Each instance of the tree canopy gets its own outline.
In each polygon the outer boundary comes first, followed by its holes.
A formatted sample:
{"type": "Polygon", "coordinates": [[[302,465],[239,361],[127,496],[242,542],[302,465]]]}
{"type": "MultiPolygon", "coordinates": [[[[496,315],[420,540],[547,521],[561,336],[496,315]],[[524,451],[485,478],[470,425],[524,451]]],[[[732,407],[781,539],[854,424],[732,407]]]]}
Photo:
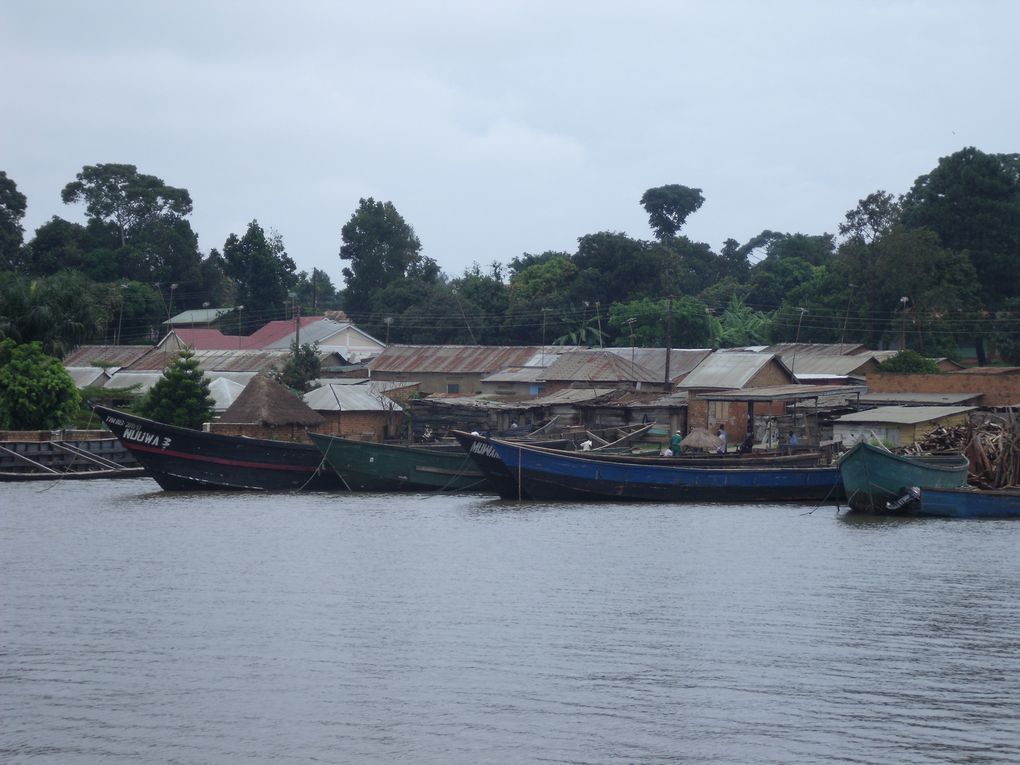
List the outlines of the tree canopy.
{"type": "Polygon", "coordinates": [[[0,430],[47,430],[62,427],[73,419],[80,404],[80,395],[72,379],[57,359],[46,354],[40,342],[17,343],[10,338],[0,341],[0,430]]]}
{"type": "Polygon", "coordinates": [[[139,408],[142,415],[153,420],[192,429],[201,429],[203,424],[212,419],[214,402],[209,393],[209,380],[200,368],[197,360],[190,349],[184,349],[166,369],[164,373],[140,403],[139,408]]]}

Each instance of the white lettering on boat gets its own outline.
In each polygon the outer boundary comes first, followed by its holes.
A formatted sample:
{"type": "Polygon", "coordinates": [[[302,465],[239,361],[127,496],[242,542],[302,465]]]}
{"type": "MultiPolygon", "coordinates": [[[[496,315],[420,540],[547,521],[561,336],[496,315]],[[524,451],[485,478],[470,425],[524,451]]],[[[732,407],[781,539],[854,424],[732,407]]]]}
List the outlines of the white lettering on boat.
{"type": "Polygon", "coordinates": [[[166,436],[162,437],[156,434],[152,434],[135,427],[129,427],[124,430],[122,438],[144,444],[157,446],[162,449],[168,448],[172,439],[166,436]]]}
{"type": "Polygon", "coordinates": [[[480,454],[497,460],[499,459],[499,455],[496,449],[489,444],[475,441],[470,448],[470,452],[480,454]]]}

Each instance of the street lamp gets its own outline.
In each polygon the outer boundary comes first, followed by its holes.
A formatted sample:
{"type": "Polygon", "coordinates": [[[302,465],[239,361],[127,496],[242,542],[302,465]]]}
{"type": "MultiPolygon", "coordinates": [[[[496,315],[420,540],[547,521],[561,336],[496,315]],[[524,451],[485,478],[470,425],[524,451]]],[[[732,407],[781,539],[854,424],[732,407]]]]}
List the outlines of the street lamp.
{"type": "Polygon", "coordinates": [[[635,376],[635,354],[634,333],[633,326],[636,321],[636,317],[629,317],[624,323],[629,326],[630,331],[631,347],[632,377],[635,376]]]}
{"type": "Polygon", "coordinates": [[[120,284],[120,300],[118,324],[116,339],[116,344],[120,345],[121,332],[123,312],[124,302],[124,291],[128,286],[127,282],[120,284]]]}
{"type": "Polygon", "coordinates": [[[791,365],[790,372],[795,375],[795,365],[797,345],[799,344],[799,336],[802,320],[805,313],[807,313],[807,309],[801,307],[796,308],[800,313],[798,320],[792,359],[791,360],[791,365]]]}
{"type": "Polygon", "coordinates": [[[906,318],[910,300],[908,296],[902,296],[899,301],[902,312],[900,347],[900,351],[905,350],[906,318]]]}
{"type": "Polygon", "coordinates": [[[237,305],[238,321],[238,330],[237,334],[238,338],[237,343],[239,350],[241,343],[241,328],[242,326],[241,313],[244,309],[245,305],[237,305]]]}
{"type": "Polygon", "coordinates": [[[172,321],[173,300],[174,292],[179,285],[176,283],[170,283],[170,294],[168,308],[168,327],[172,329],[171,319],[172,321]]]}

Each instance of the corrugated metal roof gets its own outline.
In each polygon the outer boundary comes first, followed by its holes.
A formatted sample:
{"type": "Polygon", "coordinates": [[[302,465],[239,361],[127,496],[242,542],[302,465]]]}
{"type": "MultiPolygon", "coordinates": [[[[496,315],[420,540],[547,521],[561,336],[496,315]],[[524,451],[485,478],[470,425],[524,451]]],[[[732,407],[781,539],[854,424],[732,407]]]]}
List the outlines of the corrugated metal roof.
{"type": "Polygon", "coordinates": [[[398,412],[403,411],[400,406],[380,393],[373,390],[368,386],[356,386],[327,384],[305,394],[302,399],[308,406],[317,411],[359,411],[363,412],[374,411],[391,411],[398,412]]]}
{"type": "Polygon", "coordinates": [[[217,412],[223,412],[231,405],[245,388],[244,384],[230,380],[224,377],[220,377],[211,381],[209,387],[210,395],[214,401],[214,410],[217,412]]]}
{"type": "MultiPolygon", "coordinates": [[[[670,349],[669,363],[671,368],[670,380],[674,381],[690,373],[706,358],[713,353],[711,349],[670,349]]],[[[666,348],[636,348],[634,357],[636,362],[651,372],[654,381],[665,381],[666,348]]],[[[615,347],[604,349],[627,359],[630,359],[631,349],[627,347],[615,347]]]]}
{"type": "Polygon", "coordinates": [[[608,351],[580,351],[564,353],[558,360],[545,371],[544,379],[550,381],[607,382],[661,382],[663,377],[657,377],[650,371],[636,362],[636,352],[634,364],[630,360],[608,351]]]}
{"type": "Polygon", "coordinates": [[[875,406],[886,404],[904,406],[919,405],[963,405],[976,402],[984,394],[980,393],[868,393],[860,397],[860,403],[875,406]]]}
{"type": "Polygon", "coordinates": [[[81,388],[92,386],[101,386],[109,380],[110,372],[101,367],[65,367],[65,370],[74,382],[76,387],[81,388]]]}
{"type": "Polygon", "coordinates": [[[121,370],[112,375],[111,378],[103,387],[107,389],[124,389],[129,388],[135,385],[140,385],[139,391],[144,393],[153,387],[158,380],[162,378],[162,372],[128,372],[121,370]]]}
{"type": "Polygon", "coordinates": [[[195,309],[182,312],[174,316],[168,321],[162,323],[172,326],[184,324],[209,323],[223,315],[233,310],[233,308],[209,308],[205,309],[195,309]]]}
{"type": "Polygon", "coordinates": [[[835,422],[844,423],[887,423],[909,425],[951,417],[973,411],[977,407],[953,406],[886,406],[845,415],[836,419],[835,422]]]}
{"type": "Polygon", "coordinates": [[[837,355],[851,355],[870,352],[865,345],[856,343],[836,344],[806,343],[780,343],[764,347],[764,352],[779,354],[785,356],[795,353],[798,357],[812,355],[830,356],[837,355]]]}
{"type": "Polygon", "coordinates": [[[844,375],[850,375],[864,367],[876,365],[879,360],[872,358],[870,354],[833,356],[829,355],[803,355],[798,351],[797,355],[789,354],[782,354],[782,360],[799,376],[806,374],[844,375]]]}
{"type": "Polygon", "coordinates": [[[511,367],[482,378],[482,382],[493,383],[533,383],[543,379],[547,369],[544,367],[524,366],[526,367],[511,367]]]}
{"type": "Polygon", "coordinates": [[[537,406],[546,406],[579,403],[594,400],[613,393],[617,390],[613,388],[567,388],[548,395],[531,400],[531,404],[537,406]]]}
{"type": "Polygon", "coordinates": [[[539,350],[534,346],[466,346],[450,345],[440,346],[390,345],[368,364],[371,372],[403,373],[488,374],[510,367],[521,366],[539,350]]]}
{"type": "Polygon", "coordinates": [[[153,346],[123,345],[81,345],[63,359],[62,364],[66,367],[83,367],[103,365],[117,367],[126,367],[141,358],[147,353],[153,350],[153,346]]]}
{"type": "MultiPolygon", "coordinates": [[[[289,351],[243,350],[197,350],[193,352],[201,369],[208,372],[213,371],[256,372],[266,370],[274,366],[282,366],[289,355],[289,351]]],[[[176,353],[156,351],[126,367],[126,371],[138,372],[162,370],[176,358],[176,353]]]]}
{"type": "Polygon", "coordinates": [[[778,364],[789,374],[789,370],[779,357],[769,353],[727,352],[725,353],[714,353],[703,360],[701,364],[680,383],[679,387],[686,389],[712,389],[721,390],[743,388],[756,374],[773,361],[778,364]]]}
{"type": "Polygon", "coordinates": [[[793,384],[789,385],[749,388],[738,390],[722,391],[711,393],[699,393],[697,398],[710,401],[792,401],[839,396],[845,397],[853,394],[866,392],[866,386],[842,385],[816,385],[793,384]]]}

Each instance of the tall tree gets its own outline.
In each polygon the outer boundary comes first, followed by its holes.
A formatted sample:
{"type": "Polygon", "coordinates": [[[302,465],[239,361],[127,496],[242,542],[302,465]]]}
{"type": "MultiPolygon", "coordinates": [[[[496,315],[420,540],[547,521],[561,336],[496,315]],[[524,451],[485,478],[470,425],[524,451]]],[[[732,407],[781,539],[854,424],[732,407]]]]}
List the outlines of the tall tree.
{"type": "Polygon", "coordinates": [[[18,191],[16,183],[8,177],[6,171],[0,170],[0,269],[9,270],[15,269],[21,265],[20,253],[23,242],[24,231],[21,221],[25,214],[27,207],[27,200],[24,194],[18,191]]]}
{"type": "Polygon", "coordinates": [[[342,260],[351,262],[341,270],[346,281],[343,293],[343,307],[352,317],[365,321],[374,313],[387,313],[387,306],[377,304],[375,298],[378,291],[402,282],[416,282],[423,285],[435,283],[439,276],[439,269],[435,261],[421,254],[422,246],[412,227],[404,220],[391,202],[381,202],[370,198],[359,200],[359,207],[341,230],[342,243],[339,255],[342,260]]]}
{"type": "Polygon", "coordinates": [[[677,184],[672,184],[646,190],[639,201],[648,214],[650,226],[658,239],[662,241],[675,237],[690,215],[699,209],[705,201],[701,189],[692,188],[677,184]]]}
{"type": "MultiPolygon", "coordinates": [[[[928,228],[938,234],[943,246],[955,251],[966,252],[974,266],[981,289],[982,309],[993,311],[999,309],[1005,301],[1020,294],[1020,269],[1016,269],[1016,257],[1020,250],[1020,154],[986,154],[971,146],[941,159],[933,171],[918,178],[904,199],[902,219],[907,226],[928,228]]],[[[979,364],[986,363],[983,331],[975,337],[979,364]]]]}
{"type": "Polygon", "coordinates": [[[268,236],[256,220],[252,220],[243,238],[231,233],[223,247],[224,272],[236,283],[235,298],[238,304],[245,306],[244,316],[253,318],[248,322],[261,324],[265,319],[282,317],[288,300],[288,292],[294,283],[295,263],[286,253],[281,237],[277,233],[268,236]]]}
{"type": "Polygon", "coordinates": [[[84,167],[73,182],[66,185],[60,195],[66,204],[85,202],[88,217],[115,222],[118,229],[122,245],[126,244],[129,237],[144,224],[154,219],[167,216],[184,217],[192,212],[192,202],[187,189],[168,186],[158,177],[138,173],[136,166],[128,164],[100,164],[84,167]]]}

